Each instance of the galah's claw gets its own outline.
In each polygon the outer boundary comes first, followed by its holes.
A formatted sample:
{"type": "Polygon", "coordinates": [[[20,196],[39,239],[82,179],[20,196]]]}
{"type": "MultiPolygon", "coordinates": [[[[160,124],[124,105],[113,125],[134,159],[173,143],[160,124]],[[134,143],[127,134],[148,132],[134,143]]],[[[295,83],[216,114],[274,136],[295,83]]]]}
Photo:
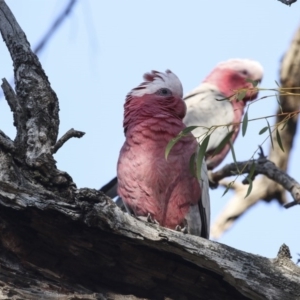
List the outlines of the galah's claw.
{"type": "Polygon", "coordinates": [[[154,224],[159,225],[159,222],[152,217],[150,213],[148,213],[147,217],[143,216],[139,216],[137,217],[138,219],[143,221],[146,222],[154,224]]]}
{"type": "Polygon", "coordinates": [[[208,175],[209,187],[212,189],[216,189],[218,186],[219,185],[218,182],[214,182],[214,181],[212,177],[212,171],[210,170],[208,170],[207,175],[208,175]]]}
{"type": "Polygon", "coordinates": [[[188,226],[186,225],[183,227],[182,227],[179,225],[178,224],[175,228],[175,231],[178,231],[183,233],[186,234],[188,233],[188,226]]]}

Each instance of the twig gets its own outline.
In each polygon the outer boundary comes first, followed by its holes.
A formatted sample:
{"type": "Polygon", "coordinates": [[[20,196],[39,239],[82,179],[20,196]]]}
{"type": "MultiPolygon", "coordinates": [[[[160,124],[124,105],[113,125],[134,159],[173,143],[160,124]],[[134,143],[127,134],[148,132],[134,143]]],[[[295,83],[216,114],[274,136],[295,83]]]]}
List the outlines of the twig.
{"type": "Polygon", "coordinates": [[[79,131],[75,130],[72,128],[63,135],[57,142],[53,148],[52,151],[53,154],[57,152],[63,145],[65,143],[72,137],[80,138],[86,133],[79,131]]]}
{"type": "Polygon", "coordinates": [[[284,4],[285,4],[289,6],[292,6],[290,5],[294,3],[298,1],[296,0],[277,0],[283,3],[284,4]]]}
{"type": "Polygon", "coordinates": [[[41,51],[50,39],[51,37],[63,22],[66,18],[71,12],[73,8],[77,1],[78,0],[70,0],[67,6],[66,7],[60,14],[56,19],[52,25],[42,39],[35,48],[34,51],[35,55],[36,54],[41,51]]]}
{"type": "Polygon", "coordinates": [[[12,111],[14,112],[17,110],[18,104],[18,100],[16,95],[13,89],[6,79],[4,77],[2,80],[3,82],[1,86],[3,90],[5,97],[12,111]]]}
{"type": "Polygon", "coordinates": [[[0,148],[2,147],[6,150],[7,150],[11,153],[15,152],[16,148],[15,149],[14,143],[9,137],[5,135],[5,133],[0,130],[0,148]]]}
{"type": "Polygon", "coordinates": [[[265,158],[259,158],[259,159],[247,161],[228,164],[221,169],[215,172],[211,173],[211,178],[214,182],[218,182],[222,179],[234,175],[248,174],[253,163],[255,167],[254,175],[262,174],[266,176],[270,179],[276,182],[284,187],[284,189],[290,192],[294,200],[294,201],[285,205],[286,208],[288,208],[298,204],[300,204],[300,184],[294,179],[283,171],[278,168],[274,163],[269,160],[265,158]]]}

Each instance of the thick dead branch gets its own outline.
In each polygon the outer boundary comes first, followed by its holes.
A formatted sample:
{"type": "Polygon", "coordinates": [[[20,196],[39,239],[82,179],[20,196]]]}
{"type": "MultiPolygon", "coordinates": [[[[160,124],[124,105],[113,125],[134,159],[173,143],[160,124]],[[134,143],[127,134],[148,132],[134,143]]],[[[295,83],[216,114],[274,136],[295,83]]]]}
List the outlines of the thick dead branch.
{"type": "MultiPolygon", "coordinates": [[[[248,186],[236,182],[234,195],[225,208],[217,218],[213,224],[211,230],[211,236],[218,239],[226,230],[230,228],[234,221],[246,212],[249,208],[261,200],[268,201],[276,200],[283,206],[287,201],[285,189],[279,184],[264,176],[254,180],[251,193],[245,200],[244,198],[247,192],[248,186]]],[[[299,110],[300,100],[299,96],[291,95],[300,92],[295,88],[300,86],[300,27],[294,37],[291,44],[282,61],[280,75],[280,80],[282,88],[288,88],[285,92],[293,93],[290,95],[284,95],[280,96],[281,107],[279,107],[276,113],[279,114],[283,112],[291,113],[299,110]]],[[[274,143],[274,148],[271,147],[268,157],[279,169],[286,171],[291,151],[296,133],[298,118],[298,114],[294,114],[283,128],[279,125],[279,130],[283,147],[285,151],[281,150],[277,142],[276,131],[274,131],[272,136],[274,143]]],[[[276,119],[276,123],[283,121],[284,117],[278,115],[276,119]]]]}
{"type": "Polygon", "coordinates": [[[87,189],[78,190],[73,204],[64,203],[58,196],[49,192],[45,195],[38,189],[24,190],[15,185],[0,183],[0,190],[0,230],[1,248],[5,250],[5,255],[0,257],[0,264],[11,277],[18,278],[28,273],[28,284],[24,286],[11,282],[9,277],[1,275],[0,279],[7,290],[25,294],[40,290],[41,281],[52,282],[49,295],[45,294],[44,299],[54,299],[53,294],[58,293],[66,296],[70,293],[86,294],[95,300],[101,294],[110,299],[119,299],[120,295],[132,294],[139,299],[297,299],[300,295],[300,268],[289,260],[269,259],[239,251],[225,245],[160,227],[158,225],[142,222],[121,211],[111,200],[98,191],[87,189]],[[22,268],[16,267],[22,260],[22,268]],[[13,289],[18,285],[18,291],[13,289]]]}

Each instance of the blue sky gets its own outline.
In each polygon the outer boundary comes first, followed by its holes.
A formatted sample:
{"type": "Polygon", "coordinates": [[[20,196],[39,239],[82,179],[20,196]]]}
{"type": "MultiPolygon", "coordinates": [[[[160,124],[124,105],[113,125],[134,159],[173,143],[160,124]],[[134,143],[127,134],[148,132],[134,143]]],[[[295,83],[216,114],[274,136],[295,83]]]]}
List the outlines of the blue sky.
{"type": "MultiPolygon", "coordinates": [[[[299,13],[300,1],[289,7],[275,0],[266,0],[238,1],[234,0],[218,1],[191,0],[187,1],[155,0],[149,2],[137,0],[117,1],[79,0],[73,12],[40,55],[41,62],[60,101],[60,136],[72,127],[87,133],[82,139],[71,139],[55,156],[59,169],[66,171],[72,176],[78,187],[99,188],[115,175],[119,151],[124,141],[122,124],[123,114],[123,105],[127,92],[141,82],[144,73],[153,69],[161,71],[170,69],[181,79],[185,93],[197,86],[218,62],[232,58],[249,58],[257,60],[264,66],[265,74],[262,87],[273,88],[279,76],[280,61],[300,23],[299,13]]],[[[260,203],[248,211],[219,241],[223,243],[245,251],[269,257],[275,257],[281,244],[285,243],[290,247],[294,261],[300,251],[299,233],[300,217],[300,206],[286,210],[273,201],[271,204],[260,203]]],[[[29,0],[25,1],[13,0],[6,0],[33,47],[37,44],[53,20],[66,4],[68,0],[29,0]]],[[[244,138],[240,136],[235,144],[235,149],[238,161],[250,158],[263,138],[257,133],[266,124],[262,122],[251,122],[244,138]]],[[[276,98],[267,98],[251,106],[248,118],[253,118],[273,114],[276,108],[276,98]]],[[[15,129],[12,124],[12,115],[6,102],[2,97],[0,101],[0,128],[13,139],[15,134],[15,129]]],[[[4,43],[0,43],[0,76],[10,80],[12,76],[12,62],[4,43]]],[[[221,198],[223,190],[220,188],[211,192],[212,220],[218,215],[230,197],[230,192],[221,198]]],[[[299,161],[297,154],[300,150],[299,139],[296,139],[289,165],[288,173],[300,182],[299,161]]],[[[224,163],[232,162],[229,155],[224,163]]],[[[263,147],[268,153],[269,143],[263,147]]]]}

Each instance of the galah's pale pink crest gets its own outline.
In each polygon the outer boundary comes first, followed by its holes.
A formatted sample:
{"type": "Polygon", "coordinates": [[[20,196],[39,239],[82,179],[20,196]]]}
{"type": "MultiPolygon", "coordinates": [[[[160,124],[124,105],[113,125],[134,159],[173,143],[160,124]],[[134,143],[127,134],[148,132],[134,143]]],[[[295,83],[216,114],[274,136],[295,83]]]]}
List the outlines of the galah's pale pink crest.
{"type": "Polygon", "coordinates": [[[118,193],[124,201],[126,208],[136,216],[142,216],[146,217],[149,215],[163,226],[174,229],[178,226],[186,227],[190,233],[208,238],[210,217],[210,208],[208,190],[208,183],[205,163],[203,164],[202,177],[200,183],[192,174],[189,167],[190,156],[198,149],[196,140],[191,133],[180,140],[172,149],[166,161],[165,152],[168,142],[186,127],[182,121],[186,111],[186,106],[182,98],[182,88],[181,83],[175,74],[168,70],[164,73],[153,71],[144,75],[145,81],[131,91],[127,96],[124,106],[124,129],[126,140],[121,150],[117,167],[118,185],[118,193]]]}
{"type": "MultiPolygon", "coordinates": [[[[222,99],[232,96],[236,90],[243,88],[249,88],[253,87],[252,83],[247,81],[247,79],[261,82],[263,75],[263,67],[256,61],[245,59],[231,59],[217,65],[213,70],[200,85],[184,97],[187,107],[187,112],[183,121],[186,126],[198,125],[199,127],[192,132],[197,139],[201,141],[208,128],[217,125],[236,123],[241,122],[244,112],[244,108],[247,101],[251,101],[257,98],[257,92],[248,91],[245,97],[241,102],[236,99],[230,100],[218,101],[215,99],[222,99]]],[[[212,156],[213,152],[230,131],[234,132],[231,138],[233,143],[239,133],[240,125],[231,125],[218,128],[211,134],[206,155],[206,161],[208,169],[212,169],[219,165],[226,156],[230,149],[229,143],[217,155],[212,156]]]]}

